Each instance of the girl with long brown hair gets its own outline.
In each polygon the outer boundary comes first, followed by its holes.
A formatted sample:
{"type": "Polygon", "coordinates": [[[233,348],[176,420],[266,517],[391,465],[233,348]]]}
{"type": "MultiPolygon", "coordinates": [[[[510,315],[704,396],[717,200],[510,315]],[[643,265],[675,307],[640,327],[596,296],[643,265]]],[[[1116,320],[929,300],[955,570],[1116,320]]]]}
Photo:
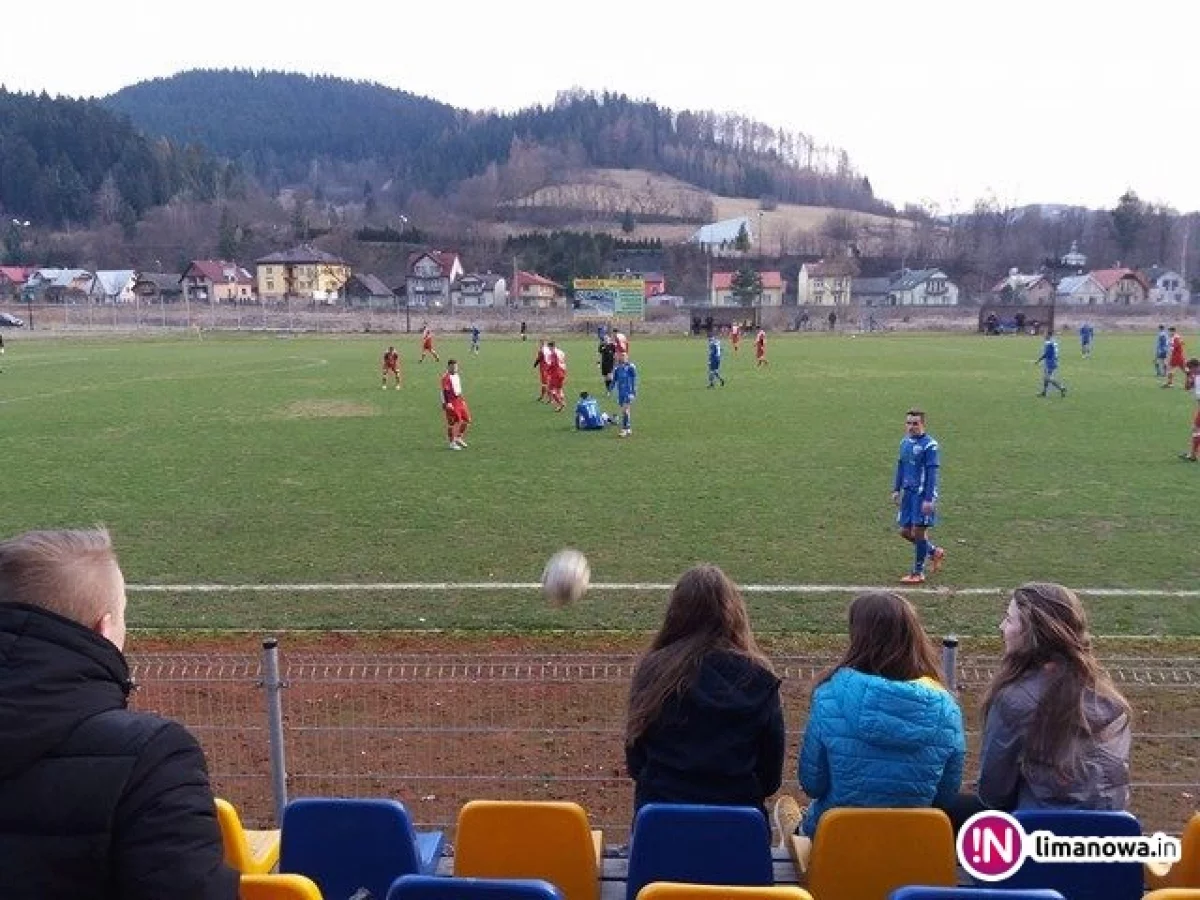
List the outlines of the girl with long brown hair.
{"type": "Polygon", "coordinates": [[[672,591],[662,625],[635,671],[630,692],[625,745],[628,773],[635,783],[635,809],[649,802],[666,802],[756,806],[760,809],[781,784],[785,729],[779,692],[780,682],[767,658],[756,647],[743,599],[734,583],[716,566],[702,564],[683,573],[672,591]]]}
{"type": "Polygon", "coordinates": [[[1058,584],[1034,582],[1015,589],[1000,627],[1006,650],[984,700],[984,728],[980,764],[979,797],[987,806],[1011,811],[1018,808],[1068,808],[1124,810],[1129,801],[1130,708],[1094,655],[1083,606],[1074,592],[1058,584]]]}
{"type": "Polygon", "coordinates": [[[867,592],[856,597],[849,608],[849,646],[837,663],[819,679],[813,691],[809,717],[800,752],[799,783],[812,802],[803,815],[801,832],[811,839],[824,810],[836,807],[918,807],[938,805],[958,795],[966,746],[961,712],[955,700],[944,687],[934,645],[924,631],[914,607],[903,596],[890,592],[867,592]]]}

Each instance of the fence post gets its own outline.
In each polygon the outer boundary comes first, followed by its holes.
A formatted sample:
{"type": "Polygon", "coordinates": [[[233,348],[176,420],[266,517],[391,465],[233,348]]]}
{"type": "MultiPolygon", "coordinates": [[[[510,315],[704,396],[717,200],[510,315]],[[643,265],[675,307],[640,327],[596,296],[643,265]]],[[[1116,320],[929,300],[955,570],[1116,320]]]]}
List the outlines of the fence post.
{"type": "Polygon", "coordinates": [[[281,692],[284,685],[279,676],[278,641],[274,636],[263,639],[263,670],[267,701],[268,732],[271,776],[277,826],[282,824],[283,811],[287,803],[287,778],[285,762],[281,692]]]}
{"type": "Polygon", "coordinates": [[[957,682],[956,673],[958,638],[953,635],[946,635],[942,641],[942,668],[947,687],[952,693],[957,692],[957,682]]]}

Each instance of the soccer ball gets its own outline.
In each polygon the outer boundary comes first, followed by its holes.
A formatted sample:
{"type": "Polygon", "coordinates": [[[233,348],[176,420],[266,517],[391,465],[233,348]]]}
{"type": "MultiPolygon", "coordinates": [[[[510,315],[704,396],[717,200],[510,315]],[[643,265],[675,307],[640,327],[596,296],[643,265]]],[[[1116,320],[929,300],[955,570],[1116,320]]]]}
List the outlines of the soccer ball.
{"type": "Polygon", "coordinates": [[[542,577],[543,592],[553,606],[564,606],[580,599],[587,590],[590,582],[590,565],[582,553],[573,549],[563,549],[554,555],[545,566],[542,577]]]}

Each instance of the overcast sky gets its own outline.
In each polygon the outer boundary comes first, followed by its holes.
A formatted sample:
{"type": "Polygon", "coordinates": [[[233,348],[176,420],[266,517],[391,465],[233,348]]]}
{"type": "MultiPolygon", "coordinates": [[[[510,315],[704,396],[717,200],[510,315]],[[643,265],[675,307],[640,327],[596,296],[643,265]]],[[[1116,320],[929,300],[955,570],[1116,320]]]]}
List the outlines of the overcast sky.
{"type": "Polygon", "coordinates": [[[957,0],[866,0],[843,4],[753,0],[717,4],[663,0],[611,0],[596,3],[535,0],[460,0],[438,4],[356,0],[316,4],[221,0],[176,5],[144,0],[49,0],[5,3],[0,82],[12,90],[99,97],[130,84],[196,67],[277,69],[374,81],[466,108],[510,110],[553,99],[558,91],[575,87],[620,91],[676,109],[736,111],[844,148],[881,197],[895,203],[928,202],[947,212],[991,195],[1004,205],[1040,202],[1110,207],[1126,188],[1186,212],[1200,208],[1200,1],[1146,0],[1106,3],[1071,0],[1015,0],[988,4],[957,0]]]}

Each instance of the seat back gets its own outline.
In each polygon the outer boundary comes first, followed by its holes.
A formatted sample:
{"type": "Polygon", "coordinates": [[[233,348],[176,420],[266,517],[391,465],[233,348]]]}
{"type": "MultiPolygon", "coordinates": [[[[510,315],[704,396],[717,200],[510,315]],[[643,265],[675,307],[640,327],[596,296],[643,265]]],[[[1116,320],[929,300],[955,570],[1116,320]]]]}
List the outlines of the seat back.
{"type": "Polygon", "coordinates": [[[239,892],[239,900],[323,900],[321,892],[313,881],[301,875],[279,875],[262,874],[258,875],[243,875],[240,881],[239,892]]]}
{"type": "Polygon", "coordinates": [[[836,898],[840,900],[884,900],[892,890],[908,885],[955,886],[957,882],[957,863],[953,829],[945,812],[930,808],[875,809],[857,808],[832,808],[821,815],[815,832],[807,873],[806,886],[817,899],[836,898]]]}
{"type": "Polygon", "coordinates": [[[646,886],[639,892],[637,900],[815,900],[807,890],[792,885],[780,886],[725,886],[692,884],[669,882],[654,882],[646,886]]]}
{"type": "Polygon", "coordinates": [[[1168,868],[1164,874],[1159,867],[1146,866],[1146,883],[1151,890],[1169,888],[1200,888],[1200,813],[1195,813],[1186,824],[1181,841],[1182,858],[1168,868]]]}
{"type": "Polygon", "coordinates": [[[1200,889],[1188,888],[1169,888],[1152,891],[1143,895],[1143,900],[1200,900],[1200,889]]]}
{"type": "Polygon", "coordinates": [[[774,882],[769,827],[761,810],[751,807],[651,803],[643,806],[636,815],[630,844],[627,883],[627,900],[634,900],[643,887],[653,882],[671,882],[714,885],[768,886],[774,882]]]}
{"type": "Polygon", "coordinates": [[[937,887],[909,886],[892,892],[887,900],[1066,900],[1058,891],[1047,889],[1011,890],[965,887],[937,887]]]}
{"type": "Polygon", "coordinates": [[[542,879],[554,885],[567,900],[597,900],[601,885],[597,850],[585,811],[577,803],[546,801],[506,801],[474,800],[462,806],[457,821],[454,870],[456,877],[516,879],[542,879]]]}
{"type": "MultiPolygon", "coordinates": [[[[995,883],[994,887],[1011,888],[1051,888],[1059,891],[1068,900],[1141,900],[1143,892],[1143,866],[1139,863],[1041,863],[1027,859],[1011,877],[995,883]]],[[[1039,831],[1048,831],[1061,836],[1126,837],[1141,835],[1139,821],[1131,813],[1120,811],[1069,810],[1019,810],[1013,813],[1028,837],[1039,831]]]]}
{"type": "Polygon", "coordinates": [[[235,807],[225,799],[215,798],[215,803],[218,822],[221,830],[225,861],[228,866],[243,874],[266,874],[272,869],[278,860],[279,852],[279,841],[275,838],[264,842],[264,847],[257,855],[252,848],[248,834],[244,829],[235,807]]]}
{"type": "Polygon", "coordinates": [[[565,900],[556,887],[545,880],[536,879],[497,879],[408,875],[393,882],[385,900],[565,900]]]}
{"type": "Polygon", "coordinates": [[[407,811],[401,802],[385,799],[304,798],[291,801],[284,810],[279,872],[304,875],[316,882],[325,900],[347,900],[357,891],[365,887],[374,897],[384,897],[393,882],[402,875],[421,873],[415,836],[407,811]]]}

